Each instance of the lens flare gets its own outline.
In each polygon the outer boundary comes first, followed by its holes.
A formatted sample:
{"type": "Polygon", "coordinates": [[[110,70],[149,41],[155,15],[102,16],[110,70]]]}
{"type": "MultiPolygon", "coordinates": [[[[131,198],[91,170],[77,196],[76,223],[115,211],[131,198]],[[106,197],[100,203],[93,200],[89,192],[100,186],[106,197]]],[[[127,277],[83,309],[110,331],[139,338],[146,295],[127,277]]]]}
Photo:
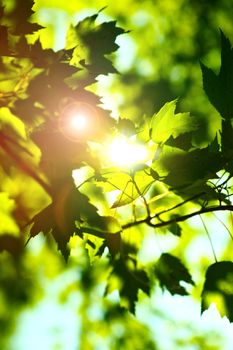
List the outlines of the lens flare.
{"type": "Polygon", "coordinates": [[[59,124],[60,130],[65,137],[73,141],[81,141],[86,140],[93,135],[97,127],[98,121],[97,114],[94,108],[89,105],[85,103],[77,102],[73,102],[66,105],[62,110],[60,115],[59,124]]]}
{"type": "Polygon", "coordinates": [[[78,132],[80,131],[84,131],[88,126],[88,122],[86,116],[82,114],[77,114],[70,118],[70,125],[71,129],[73,129],[78,132]]]}

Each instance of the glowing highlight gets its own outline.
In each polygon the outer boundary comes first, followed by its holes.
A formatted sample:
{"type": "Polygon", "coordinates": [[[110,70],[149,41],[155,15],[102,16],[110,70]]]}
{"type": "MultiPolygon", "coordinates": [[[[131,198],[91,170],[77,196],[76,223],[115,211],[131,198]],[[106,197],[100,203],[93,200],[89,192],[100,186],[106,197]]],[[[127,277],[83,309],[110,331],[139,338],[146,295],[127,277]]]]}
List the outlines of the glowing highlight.
{"type": "Polygon", "coordinates": [[[131,141],[121,137],[120,137],[113,140],[108,147],[107,154],[109,161],[113,164],[119,166],[125,167],[129,167],[135,164],[145,162],[147,159],[148,155],[148,151],[146,147],[140,144],[135,142],[131,142],[131,141]]]}

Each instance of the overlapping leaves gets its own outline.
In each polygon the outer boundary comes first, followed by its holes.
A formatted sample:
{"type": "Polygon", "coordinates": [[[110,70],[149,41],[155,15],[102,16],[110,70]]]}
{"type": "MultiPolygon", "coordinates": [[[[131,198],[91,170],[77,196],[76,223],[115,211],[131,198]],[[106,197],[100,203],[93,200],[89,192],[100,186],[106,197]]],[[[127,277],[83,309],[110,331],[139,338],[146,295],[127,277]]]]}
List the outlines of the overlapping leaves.
{"type": "Polygon", "coordinates": [[[139,289],[148,295],[150,294],[150,282],[146,272],[142,269],[137,268],[136,263],[133,259],[122,257],[123,258],[118,258],[114,261],[113,265],[113,269],[109,278],[108,285],[106,290],[106,294],[113,290],[111,287],[112,280],[115,276],[115,278],[119,278],[120,282],[119,292],[122,299],[123,305],[127,307],[132,313],[135,313],[135,304],[138,299],[138,293],[139,289]]]}
{"type": "MultiPolygon", "coordinates": [[[[181,206],[195,197],[203,209],[210,202],[216,205],[229,202],[229,192],[209,181],[218,179],[219,170],[225,169],[233,174],[233,130],[232,126],[233,110],[233,53],[230,42],[222,33],[221,69],[218,75],[202,64],[203,84],[210,101],[222,116],[221,140],[217,137],[208,147],[199,148],[192,143],[192,136],[200,127],[195,118],[187,113],[175,113],[177,100],[166,103],[150,120],[138,125],[127,119],[120,118],[118,123],[111,118],[109,112],[100,107],[100,98],[86,88],[95,82],[100,74],[117,73],[108,55],[117,51],[116,37],[126,32],[117,26],[115,21],[96,24],[97,15],[87,18],[70,28],[65,49],[56,52],[44,48],[39,39],[29,44],[26,36],[39,29],[40,25],[30,22],[32,1],[17,2],[14,9],[6,15],[1,7],[0,18],[7,20],[0,23],[0,61],[2,84],[0,81],[0,146],[1,176],[10,177],[12,173],[31,178],[40,185],[45,192],[44,199],[35,203],[34,216],[15,200],[15,209],[10,212],[16,219],[19,212],[23,218],[18,227],[22,232],[20,238],[4,232],[0,237],[0,251],[7,251],[17,256],[21,253],[24,241],[42,232],[46,235],[51,233],[65,259],[70,256],[69,243],[72,236],[77,235],[84,240],[90,256],[100,257],[107,246],[111,271],[107,286],[106,295],[114,289],[116,280],[122,303],[134,314],[139,289],[150,295],[151,282],[145,269],[137,263],[138,245],[130,243],[126,252],[127,229],[142,224],[165,226],[177,236],[181,236],[181,228],[175,220],[182,217],[181,206]],[[118,131],[142,140],[155,151],[150,160],[126,171],[116,167],[110,171],[102,168],[101,159],[96,160],[88,141],[101,143],[105,135],[109,136],[118,126],[118,131]],[[88,104],[95,112],[93,134],[74,141],[63,134],[58,124],[65,106],[76,101],[88,104]],[[73,184],[72,170],[85,165],[92,167],[95,174],[90,181],[91,185],[103,190],[102,203],[106,193],[117,191],[112,204],[105,200],[104,205],[94,205],[90,193],[81,193],[73,184]],[[169,192],[174,195],[169,197],[168,208],[158,198],[165,197],[169,192]],[[188,145],[178,145],[187,136],[188,145]],[[160,216],[168,214],[169,221],[163,221],[160,216]],[[21,132],[17,128],[17,123],[21,123],[21,132]],[[186,202],[178,203],[184,197],[186,202]],[[157,182],[162,192],[158,192],[157,182]]],[[[168,253],[163,253],[155,266],[154,273],[162,288],[166,288],[170,293],[184,295],[188,293],[184,283],[194,286],[191,275],[180,259],[168,253]]],[[[206,296],[209,292],[221,294],[230,319],[233,318],[230,306],[232,299],[232,290],[220,286],[232,273],[232,262],[223,262],[211,266],[207,272],[203,293],[202,311],[207,307],[206,296]]],[[[135,242],[141,233],[135,230],[132,235],[135,242]]]]}

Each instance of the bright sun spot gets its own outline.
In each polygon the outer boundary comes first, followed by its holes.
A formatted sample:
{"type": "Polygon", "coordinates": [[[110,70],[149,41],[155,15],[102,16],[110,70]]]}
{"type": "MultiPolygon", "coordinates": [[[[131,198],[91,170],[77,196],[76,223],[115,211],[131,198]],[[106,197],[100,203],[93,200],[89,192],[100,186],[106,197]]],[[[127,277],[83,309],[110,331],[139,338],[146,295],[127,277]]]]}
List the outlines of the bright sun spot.
{"type": "Polygon", "coordinates": [[[98,128],[99,120],[98,115],[96,111],[93,107],[86,103],[78,102],[70,102],[62,109],[61,109],[59,117],[58,124],[60,130],[64,136],[74,142],[77,141],[82,141],[87,140],[93,136],[98,128]]]}
{"type": "Polygon", "coordinates": [[[79,114],[72,116],[72,118],[70,120],[70,127],[75,130],[78,131],[82,131],[86,129],[88,122],[87,124],[87,119],[84,115],[80,114],[79,114]]]}
{"type": "Polygon", "coordinates": [[[148,156],[148,151],[146,147],[140,144],[132,142],[131,141],[124,138],[117,138],[112,141],[108,147],[107,154],[108,152],[108,158],[112,164],[125,167],[129,167],[137,163],[145,162],[148,156]]]}

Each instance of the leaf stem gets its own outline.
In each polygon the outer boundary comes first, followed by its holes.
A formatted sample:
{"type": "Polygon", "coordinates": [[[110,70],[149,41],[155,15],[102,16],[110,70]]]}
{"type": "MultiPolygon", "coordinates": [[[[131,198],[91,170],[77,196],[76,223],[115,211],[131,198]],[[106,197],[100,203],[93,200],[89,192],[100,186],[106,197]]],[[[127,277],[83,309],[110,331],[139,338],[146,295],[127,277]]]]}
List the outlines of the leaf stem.
{"type": "Polygon", "coordinates": [[[214,248],[212,240],[207,228],[205,223],[201,215],[199,215],[199,216],[201,220],[206,233],[209,241],[210,242],[211,250],[212,250],[215,262],[218,262],[216,254],[214,248]]]}

